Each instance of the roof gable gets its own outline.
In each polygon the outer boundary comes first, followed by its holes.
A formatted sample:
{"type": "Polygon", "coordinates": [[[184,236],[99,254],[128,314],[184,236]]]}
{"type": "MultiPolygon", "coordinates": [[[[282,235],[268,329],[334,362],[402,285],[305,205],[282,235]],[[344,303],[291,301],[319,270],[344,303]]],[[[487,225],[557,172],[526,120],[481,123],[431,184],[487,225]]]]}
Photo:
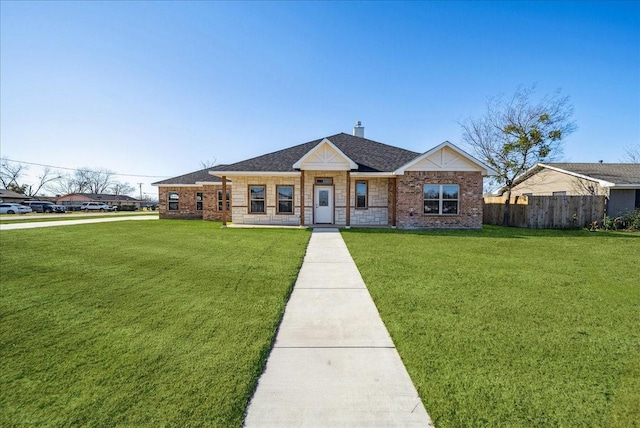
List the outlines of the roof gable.
{"type": "Polygon", "coordinates": [[[477,171],[482,173],[482,175],[495,175],[496,172],[472,156],[468,154],[451,143],[446,141],[419,156],[395,170],[394,173],[400,175],[407,171],[477,171]]]}
{"type": "Polygon", "coordinates": [[[332,143],[329,139],[325,138],[296,162],[293,164],[293,168],[303,170],[355,170],[359,166],[341,150],[332,143]]]}
{"type": "Polygon", "coordinates": [[[217,175],[227,175],[240,174],[244,172],[296,172],[295,164],[321,143],[326,140],[342,153],[344,157],[355,163],[358,172],[390,172],[419,155],[419,153],[343,133],[334,135],[295,146],[232,164],[214,168],[210,172],[217,175]]]}

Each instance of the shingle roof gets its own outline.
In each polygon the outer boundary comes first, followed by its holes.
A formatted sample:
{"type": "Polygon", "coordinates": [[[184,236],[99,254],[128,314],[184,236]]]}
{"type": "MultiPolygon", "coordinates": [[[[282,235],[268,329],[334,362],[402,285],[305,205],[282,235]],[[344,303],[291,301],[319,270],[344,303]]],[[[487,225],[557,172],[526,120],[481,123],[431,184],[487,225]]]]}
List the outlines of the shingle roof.
{"type": "Polygon", "coordinates": [[[640,184],[640,164],[624,163],[544,163],[543,165],[549,166],[593,178],[598,180],[602,180],[619,185],[624,184],[640,184]]]}
{"type": "Polygon", "coordinates": [[[215,166],[213,167],[207,168],[175,177],[153,183],[151,185],[181,185],[194,184],[198,182],[206,182],[221,183],[222,181],[220,177],[214,176],[207,172],[218,168],[222,166],[215,166]]]}
{"type": "Polygon", "coordinates": [[[30,197],[23,194],[20,194],[10,190],[4,189],[0,189],[0,198],[24,199],[30,199],[30,197]]]}
{"type": "Polygon", "coordinates": [[[112,194],[105,194],[83,193],[74,193],[74,194],[83,196],[95,201],[98,200],[110,200],[133,201],[137,201],[137,199],[123,194],[118,195],[112,194]]]}
{"type": "MultiPolygon", "coordinates": [[[[354,136],[344,133],[340,133],[326,138],[357,164],[359,172],[390,172],[401,166],[420,155],[419,153],[388,145],[364,138],[354,136]]],[[[291,172],[295,171],[293,165],[308,152],[321,142],[324,138],[316,140],[232,164],[212,168],[216,171],[254,171],[291,172]]]]}

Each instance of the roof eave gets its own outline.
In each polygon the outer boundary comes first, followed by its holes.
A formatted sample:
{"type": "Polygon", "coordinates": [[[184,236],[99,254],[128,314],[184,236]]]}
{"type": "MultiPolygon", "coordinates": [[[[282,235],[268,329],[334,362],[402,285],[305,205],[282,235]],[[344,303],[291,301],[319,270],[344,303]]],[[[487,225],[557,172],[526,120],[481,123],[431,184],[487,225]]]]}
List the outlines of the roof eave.
{"type": "Polygon", "coordinates": [[[209,174],[219,176],[227,176],[225,177],[234,176],[260,176],[264,175],[281,176],[299,176],[301,171],[210,171],[209,174]]]}

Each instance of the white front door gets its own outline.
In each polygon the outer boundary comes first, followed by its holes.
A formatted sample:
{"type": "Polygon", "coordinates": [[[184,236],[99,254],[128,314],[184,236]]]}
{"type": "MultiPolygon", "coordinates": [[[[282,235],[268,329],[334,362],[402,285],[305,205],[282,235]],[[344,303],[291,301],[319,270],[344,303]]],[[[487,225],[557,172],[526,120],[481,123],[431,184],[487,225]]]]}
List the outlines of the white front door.
{"type": "Polygon", "coordinates": [[[314,211],[315,224],[333,224],[333,186],[315,186],[314,211]]]}

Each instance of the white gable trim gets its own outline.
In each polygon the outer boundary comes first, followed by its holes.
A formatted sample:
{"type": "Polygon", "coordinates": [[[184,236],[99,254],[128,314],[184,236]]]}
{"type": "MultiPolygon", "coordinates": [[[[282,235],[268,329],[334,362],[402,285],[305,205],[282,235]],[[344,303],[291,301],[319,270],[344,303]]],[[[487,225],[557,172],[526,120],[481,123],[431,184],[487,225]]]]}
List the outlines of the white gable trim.
{"type": "MultiPolygon", "coordinates": [[[[477,159],[467,153],[451,143],[446,141],[421,155],[394,171],[394,174],[399,175],[403,175],[406,170],[428,158],[437,152],[447,148],[451,150],[464,159],[476,166],[483,176],[497,175],[497,172],[477,159]]],[[[454,168],[453,170],[458,170],[454,168]]]]}
{"type": "Polygon", "coordinates": [[[570,171],[541,163],[539,163],[538,166],[562,173],[579,178],[584,179],[591,181],[597,182],[600,186],[605,187],[612,187],[616,184],[605,180],[599,179],[581,174],[570,171]]]}
{"type": "MultiPolygon", "coordinates": [[[[357,169],[358,165],[351,159],[347,156],[327,138],[324,138],[320,143],[310,150],[293,165],[293,169],[303,169],[303,163],[308,159],[313,156],[323,148],[323,146],[327,145],[339,155],[343,160],[349,164],[349,169],[357,169]]],[[[328,168],[319,168],[322,169],[326,169],[328,168]]],[[[333,169],[334,168],[330,168],[327,169],[333,169]]]]}

